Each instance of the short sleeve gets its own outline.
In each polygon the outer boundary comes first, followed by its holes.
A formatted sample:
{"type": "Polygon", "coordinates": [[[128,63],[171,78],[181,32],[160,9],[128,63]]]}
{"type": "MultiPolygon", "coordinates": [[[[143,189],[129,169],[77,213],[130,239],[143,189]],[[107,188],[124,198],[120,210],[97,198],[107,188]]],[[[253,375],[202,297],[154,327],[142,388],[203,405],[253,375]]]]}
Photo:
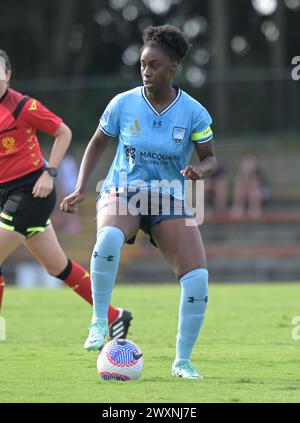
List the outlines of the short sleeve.
{"type": "Polygon", "coordinates": [[[205,108],[199,104],[199,108],[195,112],[193,118],[193,124],[192,131],[190,139],[194,142],[199,143],[204,143],[210,141],[213,137],[213,133],[211,128],[212,120],[211,116],[205,108]]]}
{"type": "Polygon", "coordinates": [[[119,96],[115,96],[110,102],[103,113],[100,119],[99,128],[102,131],[108,136],[113,137],[118,137],[120,130],[120,113],[119,96]]]}
{"type": "Polygon", "coordinates": [[[53,135],[57,130],[62,123],[62,119],[53,113],[44,106],[37,100],[31,98],[25,105],[20,114],[18,120],[18,125],[22,126],[31,127],[48,134],[53,135]]]}

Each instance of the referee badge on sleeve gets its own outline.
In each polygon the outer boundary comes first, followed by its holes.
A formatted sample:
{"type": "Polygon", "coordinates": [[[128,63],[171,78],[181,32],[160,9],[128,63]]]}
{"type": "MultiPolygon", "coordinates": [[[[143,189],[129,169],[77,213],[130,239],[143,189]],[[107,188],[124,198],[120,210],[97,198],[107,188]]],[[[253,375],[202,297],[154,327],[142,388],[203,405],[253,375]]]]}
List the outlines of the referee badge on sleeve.
{"type": "Polygon", "coordinates": [[[180,144],[184,139],[186,130],[185,128],[175,127],[174,126],[173,133],[173,140],[176,144],[180,144]]]}

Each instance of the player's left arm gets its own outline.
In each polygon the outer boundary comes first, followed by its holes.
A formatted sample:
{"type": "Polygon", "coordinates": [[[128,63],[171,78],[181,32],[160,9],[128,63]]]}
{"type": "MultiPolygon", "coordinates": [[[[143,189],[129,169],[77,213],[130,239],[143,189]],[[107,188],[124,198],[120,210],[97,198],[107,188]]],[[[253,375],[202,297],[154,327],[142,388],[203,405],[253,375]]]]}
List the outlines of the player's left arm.
{"type": "MultiPolygon", "coordinates": [[[[53,167],[57,168],[62,160],[69,146],[71,141],[72,135],[70,128],[65,124],[62,121],[60,125],[53,135],[55,139],[54,143],[52,147],[47,167],[53,167]]],[[[44,171],[37,181],[33,188],[32,193],[34,197],[46,197],[50,194],[53,189],[54,185],[53,177],[46,171],[44,171]]]]}
{"type": "MultiPolygon", "coordinates": [[[[23,109],[19,117],[18,124],[26,128],[33,128],[50,135],[55,138],[51,151],[47,167],[58,167],[66,152],[70,144],[72,136],[70,128],[63,122],[61,118],[56,115],[37,100],[31,98],[23,109]]],[[[39,197],[43,198],[48,196],[53,189],[54,185],[53,177],[46,171],[44,171],[37,181],[33,188],[32,193],[34,197],[39,197]]]]}
{"type": "Polygon", "coordinates": [[[181,174],[188,179],[195,180],[202,179],[206,178],[210,176],[216,171],[217,167],[217,161],[215,151],[214,142],[212,138],[210,141],[202,143],[195,143],[195,148],[197,152],[199,158],[200,164],[198,165],[188,165],[185,169],[181,170],[181,174]]]}

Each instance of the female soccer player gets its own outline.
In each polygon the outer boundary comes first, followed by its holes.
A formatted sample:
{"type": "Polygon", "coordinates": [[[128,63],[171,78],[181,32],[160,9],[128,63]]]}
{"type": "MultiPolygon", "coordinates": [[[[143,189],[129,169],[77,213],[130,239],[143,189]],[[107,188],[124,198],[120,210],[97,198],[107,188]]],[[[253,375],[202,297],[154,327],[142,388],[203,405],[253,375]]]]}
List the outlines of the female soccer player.
{"type": "Polygon", "coordinates": [[[177,67],[188,51],[190,43],[177,27],[167,25],[157,27],[149,27],[144,30],[140,61],[143,86],[118,95],[109,103],[100,120],[100,125],[87,146],[81,165],[75,191],[63,200],[60,207],[65,212],[74,213],[77,209],[76,205],[83,200],[88,179],[109,142],[119,137],[117,153],[102,187],[101,194],[97,204],[97,239],[91,259],[92,290],[94,309],[88,338],[85,343],[85,350],[97,350],[103,346],[107,333],[107,309],[111,296],[119,263],[120,251],[125,242],[132,242],[139,228],[148,233],[182,284],[175,360],[172,367],[173,376],[193,379],[202,377],[191,366],[190,357],[203,321],[208,297],[208,275],[204,248],[197,225],[191,225],[194,217],[183,209],[183,194],[178,185],[183,186],[185,178],[193,180],[202,179],[212,174],[216,168],[216,161],[210,126],[212,119],[204,107],[172,83],[177,67]],[[146,212],[142,214],[139,208],[132,203],[134,189],[142,187],[145,201],[150,199],[146,212]],[[188,165],[194,147],[201,161],[198,166],[188,165]],[[152,207],[154,193],[158,194],[158,211],[147,213],[152,207]],[[166,196],[169,200],[170,213],[162,203],[166,196]],[[162,182],[172,184],[172,196],[169,189],[162,182]],[[124,214],[124,204],[127,208],[124,214]]]}
{"type": "MultiPolygon", "coordinates": [[[[71,131],[60,118],[48,110],[38,101],[13,90],[8,87],[12,75],[10,60],[4,51],[0,49],[0,310],[4,287],[4,279],[1,268],[3,262],[21,243],[34,255],[50,274],[62,280],[78,294],[92,305],[91,288],[89,273],[77,263],[68,259],[64,253],[58,241],[54,230],[49,219],[55,205],[56,199],[54,180],[57,174],[57,168],[63,157],[71,141],[71,131]],[[36,134],[36,129],[53,136],[55,140],[48,163],[44,162],[36,134]]],[[[108,307],[108,319],[111,337],[125,337],[132,317],[130,311],[108,307]]]]}

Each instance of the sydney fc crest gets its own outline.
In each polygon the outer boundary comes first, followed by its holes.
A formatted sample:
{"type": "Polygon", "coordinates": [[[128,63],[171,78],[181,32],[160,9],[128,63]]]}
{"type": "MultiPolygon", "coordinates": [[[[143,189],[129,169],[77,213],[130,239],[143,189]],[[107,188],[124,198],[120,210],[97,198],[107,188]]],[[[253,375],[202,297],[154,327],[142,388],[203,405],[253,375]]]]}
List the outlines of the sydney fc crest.
{"type": "Polygon", "coordinates": [[[173,133],[173,140],[176,144],[180,144],[184,139],[186,130],[185,128],[175,127],[174,126],[173,133]]]}

